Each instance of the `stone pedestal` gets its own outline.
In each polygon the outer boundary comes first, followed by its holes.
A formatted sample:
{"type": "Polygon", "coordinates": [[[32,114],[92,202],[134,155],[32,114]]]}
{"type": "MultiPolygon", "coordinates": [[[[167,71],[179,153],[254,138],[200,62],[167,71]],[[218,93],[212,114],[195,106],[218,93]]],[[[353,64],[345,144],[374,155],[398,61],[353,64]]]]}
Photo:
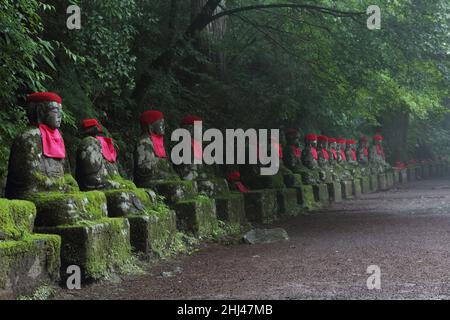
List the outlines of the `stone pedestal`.
{"type": "Polygon", "coordinates": [[[246,223],[245,202],[244,195],[240,193],[234,192],[225,195],[219,196],[215,198],[217,216],[219,220],[232,224],[238,225],[242,225],[246,223]]]}
{"type": "Polygon", "coordinates": [[[354,179],[352,182],[352,191],[355,198],[359,198],[360,197],[362,193],[361,184],[361,179],[354,179]]]}
{"type": "Polygon", "coordinates": [[[134,216],[128,216],[127,218],[130,224],[130,228],[131,234],[130,238],[133,249],[138,252],[143,253],[148,257],[153,257],[162,258],[166,256],[170,249],[177,231],[176,224],[176,213],[172,210],[168,210],[165,212],[160,212],[152,215],[134,216]]]}
{"type": "Polygon", "coordinates": [[[244,193],[246,217],[248,221],[253,222],[268,224],[273,223],[276,217],[275,216],[278,211],[277,204],[277,191],[269,189],[267,190],[261,190],[251,191],[247,193],[244,193]]]}
{"type": "Polygon", "coordinates": [[[394,185],[394,181],[393,172],[389,171],[385,173],[386,179],[387,188],[388,190],[392,188],[394,185]]]}
{"type": "Polygon", "coordinates": [[[341,202],[342,200],[342,190],[340,182],[330,182],[332,183],[327,183],[327,185],[329,196],[330,201],[335,202],[341,202]]]}
{"type": "Polygon", "coordinates": [[[342,195],[343,199],[349,200],[347,199],[353,199],[353,182],[351,181],[342,181],[341,183],[342,195]]]}
{"type": "Polygon", "coordinates": [[[298,204],[300,204],[304,209],[311,210],[317,208],[319,208],[321,205],[315,201],[314,193],[312,185],[303,185],[296,187],[297,193],[297,198],[298,204]]]}
{"type": "Polygon", "coordinates": [[[277,193],[278,213],[281,218],[297,216],[301,212],[301,207],[298,203],[297,196],[297,190],[294,188],[287,188],[283,189],[277,189],[277,193]]]}
{"type": "Polygon", "coordinates": [[[404,184],[408,182],[408,169],[407,168],[399,170],[399,183],[404,184]]]}
{"type": "Polygon", "coordinates": [[[422,179],[429,179],[430,177],[430,166],[427,164],[421,166],[422,168],[422,179]]]}
{"type": "Polygon", "coordinates": [[[178,230],[192,234],[196,236],[210,236],[218,227],[218,222],[216,212],[216,205],[214,199],[211,199],[204,196],[198,196],[187,200],[183,200],[176,203],[174,207],[176,212],[177,228],[178,230]]]}
{"type": "Polygon", "coordinates": [[[316,202],[320,202],[323,206],[329,205],[329,197],[328,188],[326,184],[319,184],[317,185],[313,185],[313,187],[314,197],[316,202]]]}
{"type": "Polygon", "coordinates": [[[379,190],[378,179],[377,175],[372,175],[369,177],[370,181],[370,188],[372,192],[375,192],[379,190]]]}
{"type": "Polygon", "coordinates": [[[55,192],[34,194],[31,199],[37,207],[36,230],[42,233],[56,234],[61,236],[61,276],[66,277],[66,268],[70,265],[78,265],[81,269],[83,279],[90,280],[100,279],[115,271],[120,271],[129,261],[131,257],[130,226],[127,220],[123,218],[108,218],[106,197],[103,192],[93,191],[91,192],[61,193],[55,192]]]}
{"type": "Polygon", "coordinates": [[[370,177],[368,176],[364,176],[362,177],[361,178],[361,190],[363,194],[366,194],[371,192],[370,181],[370,177]]]}
{"type": "Polygon", "coordinates": [[[410,182],[414,182],[416,179],[416,166],[410,166],[406,169],[407,171],[407,181],[410,182]]]}
{"type": "Polygon", "coordinates": [[[378,189],[384,191],[388,190],[389,189],[388,184],[387,178],[386,174],[378,174],[378,189]]]}
{"type": "Polygon", "coordinates": [[[59,281],[60,277],[60,256],[61,238],[55,235],[33,234],[33,227],[36,214],[36,208],[32,203],[25,201],[11,201],[0,198],[0,300],[7,299],[14,299],[20,295],[30,295],[43,283],[55,283],[59,281]]]}
{"type": "Polygon", "coordinates": [[[156,193],[165,197],[165,201],[169,206],[173,206],[175,204],[179,201],[185,200],[191,198],[195,196],[197,192],[197,188],[196,183],[192,181],[180,180],[171,181],[155,182],[148,185],[156,192],[156,193]]]}

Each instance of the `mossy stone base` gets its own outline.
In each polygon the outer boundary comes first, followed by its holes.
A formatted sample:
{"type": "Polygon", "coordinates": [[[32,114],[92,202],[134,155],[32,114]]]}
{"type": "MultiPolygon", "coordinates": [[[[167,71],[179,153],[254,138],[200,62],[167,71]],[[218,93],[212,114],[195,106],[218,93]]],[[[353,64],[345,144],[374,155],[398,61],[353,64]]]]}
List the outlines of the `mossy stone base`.
{"type": "Polygon", "coordinates": [[[175,205],[177,202],[192,198],[196,195],[197,191],[197,187],[196,183],[192,181],[182,180],[176,181],[169,181],[155,182],[151,184],[151,188],[158,194],[164,196],[168,205],[171,206],[175,205]]]}
{"type": "Polygon", "coordinates": [[[80,266],[83,280],[97,280],[109,275],[112,272],[120,272],[125,265],[130,261],[131,256],[130,233],[130,226],[127,219],[119,218],[104,218],[97,221],[86,222],[78,225],[50,227],[43,227],[38,229],[40,232],[60,235],[62,240],[61,249],[61,278],[67,277],[66,272],[67,266],[74,265],[80,266]]]}
{"type": "Polygon", "coordinates": [[[246,217],[248,221],[266,224],[269,224],[273,222],[278,211],[277,204],[277,190],[254,190],[247,193],[244,193],[246,217]]]}
{"type": "Polygon", "coordinates": [[[64,193],[37,193],[29,199],[36,205],[37,211],[37,215],[35,225],[48,227],[62,225],[71,225],[83,221],[91,221],[101,219],[107,216],[107,203],[106,198],[103,192],[95,191],[90,192],[64,193]]]}
{"type": "Polygon", "coordinates": [[[369,177],[370,181],[370,188],[372,192],[375,192],[379,190],[378,179],[377,175],[372,175],[369,177]]]}
{"type": "Polygon", "coordinates": [[[300,205],[305,209],[311,210],[316,208],[320,208],[320,203],[316,202],[312,185],[300,185],[302,186],[296,188],[297,192],[297,200],[300,205]]]}
{"type": "Polygon", "coordinates": [[[394,181],[393,172],[389,171],[385,173],[387,186],[387,189],[391,189],[394,185],[394,181]]]}
{"type": "Polygon", "coordinates": [[[36,208],[34,204],[28,201],[12,200],[0,199],[0,241],[5,240],[21,240],[27,235],[32,233],[36,214],[36,208]]]}
{"type": "Polygon", "coordinates": [[[228,185],[225,179],[214,178],[208,179],[196,180],[197,187],[198,193],[206,196],[211,197],[225,193],[230,191],[229,190],[228,185]]]}
{"type": "Polygon", "coordinates": [[[318,185],[313,185],[314,198],[316,202],[320,202],[323,205],[328,205],[330,200],[329,197],[328,188],[326,184],[316,184],[318,185]]]}
{"type": "Polygon", "coordinates": [[[370,183],[370,177],[368,176],[364,176],[360,178],[361,184],[361,192],[364,194],[370,193],[371,192],[370,183]]]}
{"type": "Polygon", "coordinates": [[[355,198],[359,198],[362,194],[361,185],[361,179],[357,178],[359,179],[354,179],[352,182],[352,189],[353,195],[355,198]]]}
{"type": "Polygon", "coordinates": [[[407,180],[408,182],[412,182],[416,180],[416,168],[415,166],[411,166],[406,169],[407,171],[407,180]]]}
{"type": "Polygon", "coordinates": [[[214,199],[210,199],[203,196],[197,196],[196,198],[181,201],[175,204],[176,217],[177,221],[177,228],[181,231],[190,233],[199,236],[207,236],[212,234],[218,227],[218,222],[216,212],[216,207],[214,199]]]}
{"type": "Polygon", "coordinates": [[[388,184],[387,178],[386,174],[378,174],[378,189],[384,191],[388,190],[389,189],[388,184]]]}
{"type": "Polygon", "coordinates": [[[291,173],[287,173],[283,175],[284,180],[284,184],[289,188],[293,188],[300,187],[302,184],[302,176],[299,174],[291,173]]]}
{"type": "Polygon", "coordinates": [[[9,299],[14,299],[21,295],[30,295],[43,283],[51,283],[58,282],[60,278],[60,251],[61,241],[60,237],[53,235],[42,235],[36,234],[27,236],[26,239],[18,241],[6,241],[0,242],[0,300],[9,299]]]}
{"type": "Polygon", "coordinates": [[[143,254],[148,257],[154,257],[161,258],[165,256],[172,244],[177,231],[176,224],[176,214],[172,209],[159,214],[140,216],[130,216],[127,218],[130,224],[130,239],[132,248],[136,251],[143,254]]]}
{"type": "Polygon", "coordinates": [[[244,194],[233,192],[228,194],[220,196],[215,198],[216,210],[217,216],[219,220],[223,221],[228,223],[241,225],[245,224],[246,220],[245,207],[245,203],[244,194]]]}
{"type": "Polygon", "coordinates": [[[288,188],[284,189],[277,189],[277,193],[278,213],[280,218],[297,216],[300,212],[301,208],[298,203],[297,198],[297,190],[294,188],[288,188]]]}
{"type": "Polygon", "coordinates": [[[133,190],[108,190],[104,192],[107,200],[107,209],[109,217],[125,217],[131,215],[136,215],[145,214],[146,208],[151,208],[153,204],[151,199],[149,195],[145,189],[137,189],[133,190]]]}
{"type": "Polygon", "coordinates": [[[353,193],[353,182],[351,181],[341,181],[342,197],[347,200],[349,199],[353,199],[354,198],[353,193]]]}
{"type": "Polygon", "coordinates": [[[405,169],[402,169],[398,171],[399,175],[399,182],[400,184],[404,184],[408,182],[408,171],[405,167],[405,169]]]}
{"type": "Polygon", "coordinates": [[[421,166],[422,168],[422,179],[429,179],[430,177],[430,169],[429,165],[426,164],[421,166]]]}
{"type": "Polygon", "coordinates": [[[286,186],[284,182],[284,175],[280,170],[277,174],[264,176],[260,175],[254,175],[249,177],[247,176],[243,177],[244,184],[248,186],[253,190],[266,189],[274,189],[285,188],[286,186]]]}
{"type": "Polygon", "coordinates": [[[416,180],[420,180],[423,179],[423,169],[421,165],[419,165],[415,167],[415,178],[416,180]]]}
{"type": "Polygon", "coordinates": [[[330,182],[332,183],[327,183],[327,185],[329,196],[330,201],[337,202],[341,202],[342,200],[342,190],[340,182],[330,182]]]}

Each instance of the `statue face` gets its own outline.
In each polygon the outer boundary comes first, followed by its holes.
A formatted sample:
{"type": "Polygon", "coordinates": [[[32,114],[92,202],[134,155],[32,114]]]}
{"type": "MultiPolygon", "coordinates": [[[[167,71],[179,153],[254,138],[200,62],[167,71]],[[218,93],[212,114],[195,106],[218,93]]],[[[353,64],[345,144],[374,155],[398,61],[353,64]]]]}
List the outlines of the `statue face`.
{"type": "Polygon", "coordinates": [[[286,140],[288,144],[295,145],[299,145],[300,143],[300,136],[297,134],[287,134],[286,136],[286,140]]]}
{"type": "Polygon", "coordinates": [[[327,148],[327,144],[329,144],[325,141],[320,141],[319,143],[319,147],[325,149],[327,148]]]}
{"type": "Polygon", "coordinates": [[[329,147],[335,149],[337,148],[337,143],[335,142],[333,142],[329,144],[329,147]]]}
{"type": "Polygon", "coordinates": [[[308,144],[312,147],[316,148],[317,146],[317,140],[312,140],[314,141],[308,141],[308,144]]]}
{"type": "Polygon", "coordinates": [[[56,129],[60,127],[61,126],[62,118],[62,105],[56,102],[49,102],[41,106],[40,110],[42,110],[40,113],[39,122],[46,125],[52,129],[56,129]]]}
{"type": "Polygon", "coordinates": [[[149,131],[157,135],[164,135],[165,133],[165,123],[164,119],[160,119],[149,125],[149,131]]]}

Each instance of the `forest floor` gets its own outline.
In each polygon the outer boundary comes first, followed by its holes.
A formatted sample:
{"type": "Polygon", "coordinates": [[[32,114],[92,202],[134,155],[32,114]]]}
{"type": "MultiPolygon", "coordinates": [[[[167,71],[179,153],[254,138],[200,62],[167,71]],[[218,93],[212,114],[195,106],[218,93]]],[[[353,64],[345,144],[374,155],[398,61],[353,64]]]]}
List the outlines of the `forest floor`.
{"type": "Polygon", "coordinates": [[[325,210],[300,216],[273,226],[285,228],[290,238],[288,242],[254,245],[240,244],[228,245],[208,244],[191,256],[177,257],[169,261],[161,262],[151,267],[146,275],[122,277],[119,281],[93,284],[78,291],[58,290],[55,299],[450,299],[450,180],[440,179],[415,182],[389,191],[365,195],[359,199],[335,204],[325,210]],[[369,290],[367,286],[367,268],[372,265],[380,266],[381,273],[381,290],[369,290]],[[171,276],[162,276],[162,272],[172,272],[171,276]]]}

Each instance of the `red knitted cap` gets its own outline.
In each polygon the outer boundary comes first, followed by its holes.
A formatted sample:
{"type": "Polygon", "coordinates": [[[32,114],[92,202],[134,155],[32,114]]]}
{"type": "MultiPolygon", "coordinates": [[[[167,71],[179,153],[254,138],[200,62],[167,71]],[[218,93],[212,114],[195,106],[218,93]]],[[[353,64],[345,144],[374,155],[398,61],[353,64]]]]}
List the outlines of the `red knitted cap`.
{"type": "Polygon", "coordinates": [[[141,126],[144,126],[152,124],[156,121],[162,119],[164,119],[164,117],[163,113],[157,110],[149,110],[142,113],[140,119],[141,126]]]}
{"type": "Polygon", "coordinates": [[[317,135],[315,134],[307,134],[305,137],[306,140],[309,141],[313,141],[317,140],[317,135]]]}
{"type": "Polygon", "coordinates": [[[321,135],[317,137],[317,140],[320,141],[329,141],[328,137],[323,135],[321,135]]]}
{"type": "Polygon", "coordinates": [[[61,97],[57,94],[53,92],[36,92],[27,96],[27,102],[42,102],[46,101],[51,102],[56,102],[60,104],[62,103],[62,101],[61,97]]]}
{"type": "Polygon", "coordinates": [[[98,121],[97,119],[84,119],[83,122],[82,126],[84,130],[88,129],[94,126],[96,126],[101,133],[102,131],[102,127],[98,121]]]}
{"type": "Polygon", "coordinates": [[[199,117],[194,115],[188,115],[183,118],[181,122],[181,125],[194,125],[194,122],[197,121],[201,121],[203,120],[199,117]]]}

